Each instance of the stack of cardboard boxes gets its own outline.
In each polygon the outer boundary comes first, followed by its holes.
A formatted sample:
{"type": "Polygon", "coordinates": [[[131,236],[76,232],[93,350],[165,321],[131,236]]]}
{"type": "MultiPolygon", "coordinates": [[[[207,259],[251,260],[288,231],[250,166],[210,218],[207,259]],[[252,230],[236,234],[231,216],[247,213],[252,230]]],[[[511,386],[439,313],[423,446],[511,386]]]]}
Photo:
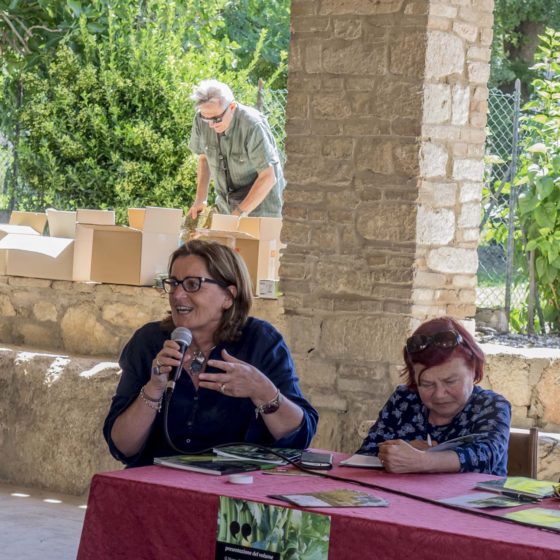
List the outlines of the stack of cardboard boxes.
{"type": "Polygon", "coordinates": [[[129,227],[115,225],[115,215],[113,211],[94,210],[80,210],[73,212],[46,210],[50,236],[43,236],[35,232],[9,232],[0,242],[0,253],[5,259],[4,273],[9,275],[62,280],[88,281],[137,285],[153,285],[155,276],[166,272],[169,255],[178,245],[182,210],[150,207],[129,210],[129,227]]]}
{"type": "MultiPolygon", "coordinates": [[[[128,212],[129,227],[115,225],[115,212],[105,210],[92,210],[62,211],[48,209],[45,214],[13,212],[10,225],[0,225],[0,274],[28,277],[144,286],[153,285],[156,278],[166,274],[170,255],[178,247],[182,216],[182,210],[167,208],[130,208],[128,212]],[[48,220],[49,236],[41,235],[48,220]]],[[[237,251],[246,263],[256,297],[277,298],[279,260],[281,247],[280,236],[282,222],[281,218],[239,218],[234,216],[214,214],[210,229],[197,229],[196,237],[223,243],[237,251]]]]}

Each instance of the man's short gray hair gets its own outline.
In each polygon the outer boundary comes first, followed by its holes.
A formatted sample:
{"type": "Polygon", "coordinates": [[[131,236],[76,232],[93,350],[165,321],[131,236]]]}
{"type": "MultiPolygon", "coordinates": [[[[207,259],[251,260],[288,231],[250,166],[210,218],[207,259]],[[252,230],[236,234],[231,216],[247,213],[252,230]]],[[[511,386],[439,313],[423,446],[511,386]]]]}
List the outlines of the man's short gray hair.
{"type": "Polygon", "coordinates": [[[214,79],[200,81],[198,85],[193,88],[193,93],[191,98],[195,103],[197,107],[206,103],[214,101],[218,101],[221,105],[225,106],[234,101],[234,96],[230,87],[226,84],[214,79]]]}

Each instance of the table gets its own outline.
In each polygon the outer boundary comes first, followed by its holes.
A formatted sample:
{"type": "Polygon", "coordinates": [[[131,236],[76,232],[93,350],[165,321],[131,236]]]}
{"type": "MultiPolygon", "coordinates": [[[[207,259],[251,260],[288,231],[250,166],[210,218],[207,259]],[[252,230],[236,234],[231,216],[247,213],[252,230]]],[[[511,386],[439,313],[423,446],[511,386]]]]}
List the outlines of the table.
{"type": "MultiPolygon", "coordinates": [[[[481,517],[381,491],[316,477],[269,475],[255,471],[253,484],[242,486],[229,483],[227,477],[214,476],[162,467],[153,466],[96,474],[92,482],[77,560],[154,560],[165,559],[214,560],[219,500],[219,495],[284,506],[288,504],[267,497],[268,494],[308,492],[346,487],[365,491],[388,500],[390,505],[384,508],[320,508],[309,510],[332,516],[329,560],[474,560],[560,560],[560,534],[481,517]]],[[[445,474],[397,475],[384,472],[336,466],[332,473],[435,499],[468,493],[477,481],[492,478],[487,475],[473,474],[445,474]]],[[[560,509],[560,501],[546,500],[541,505],[560,509]]],[[[346,455],[335,454],[335,465],[346,455]]]]}

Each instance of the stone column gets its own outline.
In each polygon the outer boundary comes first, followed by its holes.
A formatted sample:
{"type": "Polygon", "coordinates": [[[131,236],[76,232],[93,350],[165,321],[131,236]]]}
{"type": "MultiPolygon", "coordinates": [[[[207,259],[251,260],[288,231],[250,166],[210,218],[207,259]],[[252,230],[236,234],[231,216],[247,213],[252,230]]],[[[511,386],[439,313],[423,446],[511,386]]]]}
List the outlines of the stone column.
{"type": "Polygon", "coordinates": [[[321,413],[320,433],[314,445],[350,451],[357,447],[357,426],[361,420],[374,417],[397,381],[403,342],[412,327],[425,318],[447,313],[461,318],[474,314],[479,212],[493,0],[294,0],[292,4],[292,35],[288,84],[287,167],[288,186],[285,195],[283,241],[287,243],[280,272],[289,341],[304,388],[321,413]]]}

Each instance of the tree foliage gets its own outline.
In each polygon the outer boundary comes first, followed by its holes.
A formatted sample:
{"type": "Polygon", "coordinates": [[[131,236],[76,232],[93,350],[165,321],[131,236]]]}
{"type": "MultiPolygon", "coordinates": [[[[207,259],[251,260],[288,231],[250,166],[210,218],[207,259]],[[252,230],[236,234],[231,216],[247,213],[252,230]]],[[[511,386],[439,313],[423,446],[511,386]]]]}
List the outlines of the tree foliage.
{"type": "Polygon", "coordinates": [[[525,91],[533,76],[530,70],[539,35],[546,26],[560,31],[560,2],[548,0],[495,0],[494,21],[494,37],[492,47],[492,52],[490,86],[512,88],[514,80],[519,77],[525,86],[525,91]]]}
{"type": "MultiPolygon", "coordinates": [[[[12,1],[0,22],[4,59],[3,85],[0,95],[3,134],[11,141],[15,151],[15,171],[10,178],[9,191],[17,196],[18,207],[30,210],[52,205],[62,209],[89,206],[117,208],[121,220],[127,207],[141,205],[188,206],[195,188],[195,159],[187,148],[194,109],[189,98],[193,85],[204,78],[215,77],[229,84],[242,102],[254,104],[256,100],[255,73],[267,46],[265,37],[257,33],[262,21],[256,19],[244,44],[231,40],[225,16],[226,1],[181,0],[175,3],[162,0],[92,0],[86,3],[75,0],[31,0],[27,2],[12,1]]],[[[268,75],[278,74],[279,62],[275,61],[268,75]]],[[[259,3],[247,1],[255,13],[259,3]]]]}
{"type": "Polygon", "coordinates": [[[519,217],[525,236],[523,251],[527,254],[534,252],[537,282],[543,309],[545,322],[556,332],[560,331],[560,33],[548,28],[541,38],[536,57],[537,62],[533,68],[537,77],[532,81],[533,94],[531,99],[525,106],[522,121],[523,147],[516,184],[521,190],[519,201],[519,217]]]}

